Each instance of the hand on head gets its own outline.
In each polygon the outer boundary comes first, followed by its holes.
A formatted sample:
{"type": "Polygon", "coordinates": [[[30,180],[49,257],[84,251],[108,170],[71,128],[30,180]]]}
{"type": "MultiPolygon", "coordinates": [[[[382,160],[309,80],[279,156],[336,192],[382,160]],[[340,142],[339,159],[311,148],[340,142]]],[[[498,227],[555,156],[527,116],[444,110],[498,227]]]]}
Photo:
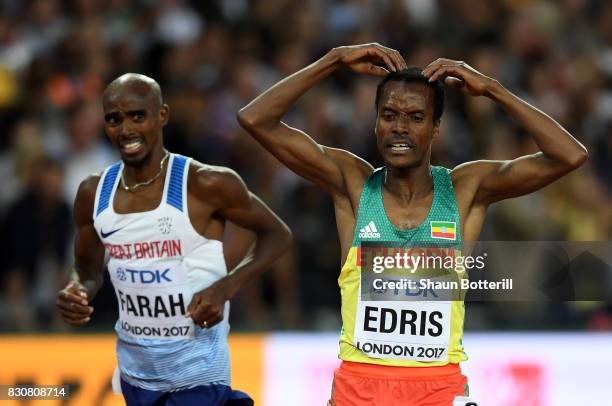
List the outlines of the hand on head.
{"type": "Polygon", "coordinates": [[[338,56],[340,62],[355,72],[384,77],[390,72],[405,69],[407,65],[404,59],[399,52],[393,49],[385,47],[377,43],[364,44],[351,46],[343,46],[334,49],[338,56]]]}
{"type": "Polygon", "coordinates": [[[466,94],[474,96],[479,96],[486,95],[494,79],[487,77],[463,61],[457,61],[443,58],[439,58],[428,65],[423,71],[423,75],[428,78],[430,82],[440,79],[446,85],[459,90],[466,94]]]}

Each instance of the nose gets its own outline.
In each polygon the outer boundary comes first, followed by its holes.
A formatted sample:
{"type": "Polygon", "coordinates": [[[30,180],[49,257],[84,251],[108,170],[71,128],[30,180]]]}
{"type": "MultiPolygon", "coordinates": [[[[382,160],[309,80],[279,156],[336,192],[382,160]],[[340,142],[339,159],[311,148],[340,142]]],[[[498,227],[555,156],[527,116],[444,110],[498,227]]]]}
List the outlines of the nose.
{"type": "Polygon", "coordinates": [[[397,115],[392,128],[394,132],[399,133],[407,133],[409,129],[409,119],[408,115],[404,113],[401,113],[397,115]]]}
{"type": "Polygon", "coordinates": [[[122,136],[129,136],[133,131],[131,124],[130,125],[129,120],[123,120],[119,127],[119,135],[122,136]]]}

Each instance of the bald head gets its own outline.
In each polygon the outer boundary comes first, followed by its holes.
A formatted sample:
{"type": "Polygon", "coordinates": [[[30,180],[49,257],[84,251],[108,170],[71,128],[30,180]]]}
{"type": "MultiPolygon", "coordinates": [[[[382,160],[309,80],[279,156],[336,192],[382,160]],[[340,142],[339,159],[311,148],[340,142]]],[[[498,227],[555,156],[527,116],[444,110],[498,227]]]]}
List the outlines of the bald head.
{"type": "Polygon", "coordinates": [[[145,75],[134,73],[127,73],[113,80],[106,88],[103,94],[103,101],[106,102],[116,98],[122,94],[129,93],[148,101],[156,104],[157,107],[161,107],[163,103],[161,91],[159,84],[153,79],[145,75]]]}
{"type": "Polygon", "coordinates": [[[117,78],[106,87],[103,96],[103,105],[105,124],[105,132],[113,144],[118,148],[123,160],[126,165],[136,167],[146,165],[152,158],[158,163],[163,154],[163,139],[162,129],[167,124],[169,116],[169,107],[163,103],[160,88],[156,81],[146,76],[140,74],[128,73],[117,78]]]}

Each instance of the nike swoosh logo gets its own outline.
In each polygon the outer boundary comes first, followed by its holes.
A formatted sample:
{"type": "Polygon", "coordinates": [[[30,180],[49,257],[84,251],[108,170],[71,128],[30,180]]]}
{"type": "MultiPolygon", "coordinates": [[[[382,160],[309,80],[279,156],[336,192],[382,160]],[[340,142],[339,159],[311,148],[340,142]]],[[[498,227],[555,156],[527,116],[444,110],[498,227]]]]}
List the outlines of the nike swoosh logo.
{"type": "Polygon", "coordinates": [[[121,230],[123,228],[120,228],[107,233],[103,232],[102,230],[100,231],[102,238],[106,238],[117,232],[121,230]]]}

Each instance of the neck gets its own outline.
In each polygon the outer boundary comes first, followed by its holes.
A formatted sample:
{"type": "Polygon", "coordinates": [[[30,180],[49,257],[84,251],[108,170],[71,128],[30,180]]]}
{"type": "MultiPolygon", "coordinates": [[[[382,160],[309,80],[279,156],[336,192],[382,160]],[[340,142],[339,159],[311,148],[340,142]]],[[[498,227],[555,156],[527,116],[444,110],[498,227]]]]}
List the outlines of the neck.
{"type": "Polygon", "coordinates": [[[147,181],[156,175],[160,170],[160,162],[168,152],[163,148],[153,151],[141,162],[137,164],[128,164],[124,163],[124,169],[123,171],[125,180],[130,184],[132,184],[147,181]]]}
{"type": "Polygon", "coordinates": [[[422,198],[428,195],[433,190],[433,179],[431,175],[430,165],[428,161],[416,167],[408,168],[398,168],[386,167],[385,173],[384,186],[388,192],[406,202],[416,199],[422,198]]]}

